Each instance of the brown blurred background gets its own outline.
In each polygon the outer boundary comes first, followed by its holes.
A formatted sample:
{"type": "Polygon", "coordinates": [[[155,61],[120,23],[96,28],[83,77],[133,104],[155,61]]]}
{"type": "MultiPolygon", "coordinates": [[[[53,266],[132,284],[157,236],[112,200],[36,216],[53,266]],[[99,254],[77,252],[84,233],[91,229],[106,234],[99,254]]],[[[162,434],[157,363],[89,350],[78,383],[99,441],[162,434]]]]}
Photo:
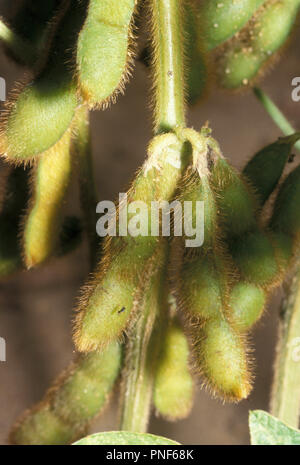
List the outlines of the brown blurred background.
{"type": "MultiPolygon", "coordinates": [[[[0,335],[7,341],[7,363],[0,363],[0,444],[6,444],[8,431],[15,419],[23,410],[41,399],[45,390],[53,379],[71,360],[74,350],[71,339],[72,310],[80,286],[85,280],[88,272],[87,251],[85,245],[71,255],[61,260],[54,260],[36,271],[22,272],[0,283],[0,335]]],[[[184,444],[247,444],[249,440],[247,418],[249,409],[268,409],[280,295],[280,289],[274,297],[262,321],[252,336],[255,360],[255,385],[250,398],[238,405],[224,404],[211,398],[204,390],[197,390],[193,412],[188,419],[175,423],[168,423],[154,416],[149,427],[150,432],[172,438],[184,444]]],[[[149,81],[143,66],[139,62],[124,97],[119,98],[118,103],[106,111],[92,113],[93,148],[98,199],[114,199],[125,187],[145,158],[145,150],[151,134],[151,116],[148,103],[149,81]]],[[[235,166],[242,167],[246,160],[265,144],[273,141],[281,134],[250,92],[245,95],[233,95],[214,90],[205,102],[189,110],[189,124],[197,129],[208,120],[225,154],[235,166]]],[[[262,86],[273,98],[294,125],[299,128],[299,113],[300,103],[294,103],[291,98],[291,79],[300,75],[299,57],[300,31],[296,31],[292,44],[281,61],[265,79],[262,86]]],[[[92,431],[117,430],[117,403],[118,391],[113,401],[100,419],[93,424],[92,431]]],[[[6,78],[8,90],[24,71],[15,65],[0,50],[0,76],[6,78]]],[[[68,211],[78,212],[78,197],[75,182],[68,196],[68,211]]],[[[10,14],[18,0],[0,0],[0,14],[10,14]]]]}

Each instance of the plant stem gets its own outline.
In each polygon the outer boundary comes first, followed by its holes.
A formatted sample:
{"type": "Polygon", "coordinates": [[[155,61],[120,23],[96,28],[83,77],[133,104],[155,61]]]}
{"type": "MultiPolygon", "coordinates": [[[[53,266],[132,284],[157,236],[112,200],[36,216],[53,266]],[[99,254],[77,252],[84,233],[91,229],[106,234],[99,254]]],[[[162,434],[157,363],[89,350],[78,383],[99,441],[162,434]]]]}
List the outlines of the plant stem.
{"type": "Polygon", "coordinates": [[[0,16],[0,39],[5,45],[19,61],[27,65],[33,65],[36,60],[36,55],[34,50],[32,46],[23,38],[16,33],[5,24],[5,23],[0,16]]]}
{"type": "MultiPolygon", "coordinates": [[[[160,308],[164,307],[165,297],[163,286],[164,281],[165,265],[159,266],[144,296],[144,304],[134,328],[129,336],[126,369],[124,376],[121,404],[121,429],[137,432],[146,432],[151,411],[152,395],[155,371],[155,365],[160,345],[162,326],[160,308]]],[[[156,134],[170,131],[176,127],[185,125],[184,82],[184,74],[182,28],[181,0],[150,0],[151,10],[153,50],[153,77],[155,88],[155,103],[154,107],[155,127],[156,134]]],[[[168,256],[168,244],[166,244],[166,256],[168,256]]]]}
{"type": "Polygon", "coordinates": [[[127,346],[127,354],[125,366],[124,380],[122,388],[121,423],[121,430],[136,432],[146,432],[151,410],[152,395],[156,363],[160,347],[159,343],[162,325],[159,320],[163,312],[160,312],[160,308],[164,307],[164,301],[163,290],[164,282],[162,274],[164,270],[163,266],[152,276],[151,283],[144,297],[144,303],[142,306],[142,311],[135,325],[133,333],[129,335],[129,340],[127,346]]]}
{"type": "Polygon", "coordinates": [[[183,29],[183,18],[181,0],[151,0],[152,27],[153,39],[153,68],[155,88],[155,108],[154,112],[155,120],[155,133],[167,132],[177,126],[185,125],[184,84],[184,52],[183,29]]]}
{"type": "Polygon", "coordinates": [[[84,105],[77,110],[76,125],[76,129],[77,133],[74,142],[74,147],[77,157],[78,165],[78,171],[80,194],[81,207],[84,218],[85,228],[88,238],[91,269],[94,270],[98,257],[98,250],[100,241],[96,233],[96,211],[97,199],[93,171],[93,167],[90,132],[89,117],[89,109],[84,105]]]}
{"type": "Polygon", "coordinates": [[[281,312],[281,320],[279,330],[279,338],[276,358],[274,370],[274,380],[271,399],[271,413],[278,418],[294,428],[298,428],[300,411],[300,261],[299,259],[295,273],[286,292],[286,298],[283,300],[281,312]]]}
{"type": "MultiPolygon", "coordinates": [[[[271,99],[271,98],[264,93],[261,89],[257,87],[253,89],[255,95],[274,122],[280,129],[284,135],[288,136],[296,132],[296,131],[284,115],[271,99]]],[[[295,145],[296,149],[300,151],[300,140],[295,145]]]]}

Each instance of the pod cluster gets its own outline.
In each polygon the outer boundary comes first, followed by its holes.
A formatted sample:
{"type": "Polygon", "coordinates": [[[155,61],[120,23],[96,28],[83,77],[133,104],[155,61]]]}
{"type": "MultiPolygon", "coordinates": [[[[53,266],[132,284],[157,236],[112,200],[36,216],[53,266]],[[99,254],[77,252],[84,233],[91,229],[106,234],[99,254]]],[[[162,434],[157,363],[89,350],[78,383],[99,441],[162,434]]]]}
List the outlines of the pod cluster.
{"type": "MultiPolygon", "coordinates": [[[[111,234],[105,239],[101,260],[81,294],[74,322],[74,341],[80,356],[50,388],[42,402],[24,414],[10,435],[14,444],[66,444],[84,434],[88,425],[101,410],[114,386],[123,363],[121,346],[126,337],[130,340],[132,328],[140,325],[142,315],[151,315],[151,332],[144,331],[145,340],[130,341],[122,380],[130,376],[129,350],[147,342],[153,345],[152,355],[144,359],[152,385],[148,387],[157,413],[170,420],[187,417],[193,403],[194,379],[198,374],[214,395],[229,401],[238,401],[247,397],[251,390],[251,361],[247,335],[262,315],[272,290],[281,283],[299,247],[300,227],[299,205],[300,167],[296,167],[281,184],[283,173],[299,134],[280,139],[257,153],[240,173],[227,161],[207,126],[199,133],[191,129],[177,127],[153,137],[148,148],[148,156],[116,210],[116,221],[103,215],[97,225],[103,229],[106,225],[111,234]],[[167,239],[161,235],[165,211],[153,217],[153,203],[174,202],[167,239]],[[189,227],[180,236],[175,233],[178,223],[178,207],[189,227]],[[265,206],[276,189],[277,194],[269,216],[265,221],[265,206]],[[148,212],[136,220],[141,201],[148,212]],[[188,203],[193,209],[185,210],[188,203]]],[[[29,269],[73,248],[79,242],[81,226],[76,218],[64,218],[63,206],[74,170],[78,173],[85,228],[92,246],[92,262],[95,262],[95,200],[91,176],[88,118],[90,109],[106,107],[122,90],[130,72],[136,0],[69,0],[37,2],[26,0],[12,24],[21,38],[37,50],[26,63],[31,69],[31,74],[10,97],[0,119],[0,150],[5,160],[14,165],[6,178],[1,208],[0,277],[21,267],[22,262],[29,269]],[[24,29],[25,22],[33,27],[24,29]]],[[[212,69],[216,69],[218,82],[225,88],[238,88],[251,82],[287,39],[297,16],[299,0],[187,1],[183,4],[187,90],[190,103],[198,101],[203,95],[212,69]]]]}
{"type": "MultiPolygon", "coordinates": [[[[300,4],[299,0],[242,0],[238,1],[226,0],[183,0],[184,29],[186,94],[187,102],[191,105],[201,102],[215,85],[223,89],[234,90],[242,90],[254,86],[279,59],[282,50],[289,42],[297,23],[300,4]]],[[[141,61],[148,65],[150,48],[146,47],[140,57],[141,61]]]]}
{"type": "MultiPolygon", "coordinates": [[[[297,245],[298,231],[296,199],[297,175],[290,175],[280,189],[272,217],[266,225],[262,222],[263,207],[278,184],[289,159],[293,145],[299,139],[299,134],[283,138],[261,150],[249,162],[241,175],[223,156],[216,142],[205,127],[200,134],[189,128],[155,137],[150,145],[148,158],[127,194],[129,201],[144,201],[150,208],[151,201],[162,199],[179,201],[184,212],[185,203],[192,203],[195,209],[184,214],[192,231],[198,225],[196,202],[203,203],[203,242],[193,247],[186,245],[193,240],[190,234],[174,237],[170,257],[170,271],[167,276],[171,281],[178,311],[186,317],[195,366],[213,392],[222,398],[237,401],[248,396],[251,388],[251,360],[249,361],[247,335],[261,316],[271,291],[280,284],[293,259],[297,245]],[[179,155],[186,161],[181,169],[175,168],[175,162],[179,155]],[[279,215],[290,215],[285,227],[276,219],[279,215]],[[291,210],[281,207],[291,197],[291,210]],[[285,187],[295,176],[294,187],[285,187]]],[[[151,218],[142,219],[147,230],[137,236],[109,237],[106,242],[104,256],[94,276],[84,291],[75,321],[75,342],[78,350],[84,352],[100,349],[130,331],[141,311],[141,303],[153,276],[164,263],[161,252],[161,237],[150,235],[151,218]]],[[[155,404],[159,412],[168,417],[173,417],[166,404],[165,414],[161,400],[160,387],[155,395],[155,404]]],[[[165,366],[158,376],[158,386],[168,382],[163,376],[166,371],[165,366]]],[[[169,360],[173,351],[163,347],[163,359],[169,360]]],[[[119,206],[117,226],[124,217],[122,202],[119,206]]],[[[125,215],[129,228],[132,215],[126,210],[125,215]]],[[[171,237],[175,230],[177,218],[175,210],[171,237]]],[[[188,361],[185,372],[190,373],[188,361]]]]}
{"type": "MultiPolygon", "coordinates": [[[[119,2],[105,1],[49,0],[42,2],[25,0],[12,20],[12,27],[24,44],[30,45],[33,52],[30,59],[25,64],[31,69],[30,78],[26,77],[11,94],[1,113],[0,130],[0,151],[5,160],[16,166],[31,164],[31,170],[27,169],[30,187],[28,194],[23,194],[22,182],[14,195],[19,198],[23,206],[16,211],[17,218],[22,217],[13,235],[3,232],[8,237],[2,242],[6,246],[13,237],[16,244],[14,256],[28,268],[37,266],[57,253],[62,254],[61,239],[72,249],[72,243],[78,244],[80,224],[68,221],[67,231],[62,231],[64,201],[74,171],[78,171],[81,192],[84,221],[91,243],[96,246],[94,227],[95,192],[84,180],[89,173],[89,162],[88,107],[105,107],[122,89],[128,73],[131,54],[130,50],[134,13],[136,4],[135,0],[119,2]],[[74,151],[76,170],[73,161],[72,152],[74,151]],[[87,200],[91,202],[87,213],[87,200]],[[18,235],[22,239],[19,247],[18,235]]],[[[7,273],[17,267],[2,264],[7,273]]],[[[13,43],[12,52],[15,57],[19,49],[13,43]]],[[[18,57],[23,63],[27,56],[19,52],[18,57]]],[[[12,246],[5,251],[11,254],[12,246]]],[[[15,173],[22,172],[21,166],[15,173]]]]}

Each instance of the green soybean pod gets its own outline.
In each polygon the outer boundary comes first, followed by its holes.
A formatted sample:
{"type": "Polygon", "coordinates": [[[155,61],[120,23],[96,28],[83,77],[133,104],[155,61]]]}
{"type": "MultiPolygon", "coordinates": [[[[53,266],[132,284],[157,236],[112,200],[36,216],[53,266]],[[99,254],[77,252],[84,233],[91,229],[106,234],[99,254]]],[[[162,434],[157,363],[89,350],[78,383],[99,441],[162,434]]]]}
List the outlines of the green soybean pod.
{"type": "Polygon", "coordinates": [[[203,243],[187,247],[187,241],[192,239],[185,234],[179,241],[174,240],[174,244],[181,249],[180,277],[176,286],[180,306],[185,314],[200,319],[205,319],[222,315],[226,302],[226,297],[228,290],[230,266],[220,246],[218,224],[218,213],[215,193],[210,184],[210,176],[208,172],[201,176],[192,166],[186,170],[184,178],[181,182],[179,198],[184,208],[185,229],[188,221],[198,233],[200,228],[196,221],[199,214],[194,206],[203,201],[203,243]],[[192,212],[186,213],[188,202],[192,205],[192,212]]]}
{"type": "Polygon", "coordinates": [[[263,231],[257,228],[243,235],[234,238],[230,243],[229,248],[235,263],[237,266],[242,276],[247,280],[255,284],[269,288],[279,283],[281,278],[281,268],[278,262],[275,248],[272,242],[270,235],[263,231]]]}
{"type": "Polygon", "coordinates": [[[299,8],[299,0],[278,0],[266,2],[264,6],[257,12],[252,23],[239,35],[232,40],[224,50],[220,51],[218,62],[218,77],[220,86],[229,89],[236,89],[248,85],[258,74],[269,61],[274,54],[284,45],[294,26],[299,8]]]}
{"type": "Polygon", "coordinates": [[[193,402],[194,384],[189,365],[189,348],[187,339],[182,329],[177,322],[173,320],[168,326],[163,336],[161,352],[158,358],[154,387],[154,403],[157,413],[169,420],[177,420],[185,418],[189,415],[193,402]]]}
{"type": "Polygon", "coordinates": [[[231,318],[237,331],[245,332],[249,331],[260,318],[262,316],[267,300],[267,294],[265,290],[256,284],[241,280],[234,285],[230,291],[229,308],[230,306],[231,318]]]}
{"type": "Polygon", "coordinates": [[[204,319],[221,316],[226,309],[226,297],[229,291],[229,274],[228,265],[220,255],[210,253],[206,254],[204,253],[192,258],[184,257],[180,272],[180,281],[178,289],[179,306],[186,315],[200,319],[204,319]]]}
{"type": "Polygon", "coordinates": [[[224,42],[236,34],[250,19],[259,7],[263,4],[264,0],[242,0],[238,1],[226,0],[200,0],[198,5],[199,27],[202,29],[205,40],[207,50],[211,50],[224,42]]]}
{"type": "Polygon", "coordinates": [[[62,205],[70,179],[71,173],[71,158],[70,154],[71,134],[71,130],[68,130],[60,141],[53,147],[43,154],[37,163],[33,173],[32,189],[29,210],[24,222],[23,245],[23,254],[26,267],[30,268],[42,263],[51,256],[58,244],[59,240],[60,227],[62,219],[62,205]]]}
{"type": "Polygon", "coordinates": [[[83,352],[95,350],[107,345],[111,341],[120,338],[134,316],[146,283],[151,277],[157,261],[156,253],[159,242],[159,231],[160,223],[158,214],[152,224],[151,214],[152,202],[159,202],[163,199],[171,200],[186,164],[185,160],[189,153],[186,146],[180,142],[175,134],[170,133],[156,136],[151,143],[148,152],[148,158],[128,191],[127,198],[123,198],[119,206],[116,221],[110,224],[107,216],[99,219],[99,225],[102,234],[106,221],[108,225],[105,234],[109,236],[106,240],[104,247],[105,253],[94,276],[83,292],[75,322],[74,339],[78,350],[83,352]],[[137,214],[135,207],[139,208],[141,200],[142,205],[141,214],[137,214]],[[128,204],[132,204],[128,211],[128,204]],[[147,206],[147,212],[143,207],[147,206]]]}
{"type": "Polygon", "coordinates": [[[250,186],[228,162],[222,156],[218,156],[213,165],[211,179],[212,187],[215,191],[220,214],[220,221],[225,232],[231,236],[240,235],[255,227],[257,222],[256,215],[257,206],[255,196],[250,186]]]}
{"type": "Polygon", "coordinates": [[[45,395],[43,401],[25,413],[12,429],[10,440],[12,444],[21,445],[60,445],[69,444],[84,435],[89,424],[101,411],[108,401],[109,395],[119,374],[121,362],[121,347],[117,344],[111,344],[102,352],[79,356],[58,379],[45,395]]]}
{"type": "Polygon", "coordinates": [[[270,221],[270,228],[274,231],[284,233],[293,238],[298,240],[300,229],[299,199],[300,191],[300,166],[298,166],[287,176],[280,189],[274,205],[272,217],[270,221]]]}
{"type": "Polygon", "coordinates": [[[63,3],[62,11],[58,17],[58,22],[49,51],[47,61],[35,78],[12,97],[8,101],[6,110],[3,114],[0,127],[1,131],[1,151],[4,157],[16,163],[30,160],[46,151],[60,140],[68,129],[74,116],[77,104],[76,83],[72,67],[73,53],[78,31],[81,26],[84,16],[86,1],[69,0],[63,3]]]}
{"type": "Polygon", "coordinates": [[[256,195],[260,205],[263,206],[275,189],[283,173],[285,167],[290,157],[293,146],[300,137],[299,133],[278,139],[276,142],[265,147],[253,156],[243,170],[243,174],[255,190],[256,195]]]}
{"type": "Polygon", "coordinates": [[[209,319],[203,324],[195,327],[193,333],[195,348],[195,357],[200,373],[204,378],[208,387],[214,395],[226,400],[236,402],[241,400],[247,398],[251,389],[251,377],[249,371],[246,354],[247,352],[244,337],[230,325],[226,319],[221,317],[209,319]]]}
{"type": "Polygon", "coordinates": [[[0,277],[4,277],[18,270],[21,266],[21,249],[18,236],[21,219],[20,219],[26,204],[29,189],[28,172],[24,167],[19,167],[15,168],[11,168],[7,178],[0,216],[0,277]]]}
{"type": "Polygon", "coordinates": [[[124,84],[128,75],[128,71],[131,52],[130,51],[130,43],[132,34],[133,16],[136,4],[136,0],[89,0],[88,13],[83,27],[79,36],[77,50],[77,64],[79,87],[84,99],[91,107],[106,106],[109,100],[114,100],[116,94],[123,90],[124,84]]]}

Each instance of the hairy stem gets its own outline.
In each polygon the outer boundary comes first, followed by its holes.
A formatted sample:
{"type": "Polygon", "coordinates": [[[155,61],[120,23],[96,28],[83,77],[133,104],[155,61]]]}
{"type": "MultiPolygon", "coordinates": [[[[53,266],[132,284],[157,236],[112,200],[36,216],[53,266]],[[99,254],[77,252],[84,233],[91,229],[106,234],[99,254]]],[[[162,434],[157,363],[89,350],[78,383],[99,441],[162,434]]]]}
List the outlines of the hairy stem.
{"type": "Polygon", "coordinates": [[[134,432],[146,432],[151,410],[152,396],[155,371],[158,354],[160,347],[159,343],[162,326],[160,319],[161,315],[160,308],[164,306],[162,291],[163,282],[161,268],[155,275],[146,293],[143,307],[133,332],[129,337],[127,348],[127,361],[124,376],[121,411],[121,429],[134,432]]]}
{"type": "MultiPolygon", "coordinates": [[[[296,132],[296,131],[286,118],[284,115],[271,99],[271,98],[264,93],[260,88],[254,88],[253,90],[255,95],[266,111],[274,122],[280,129],[284,135],[288,136],[296,132]]],[[[295,145],[296,149],[300,151],[300,140],[295,145]]]]}
{"type": "Polygon", "coordinates": [[[84,218],[85,228],[88,238],[90,258],[91,269],[94,269],[98,258],[98,253],[99,239],[96,233],[96,209],[97,201],[95,185],[94,181],[92,156],[89,119],[89,112],[87,107],[84,105],[77,111],[76,124],[76,128],[77,134],[74,142],[74,146],[77,157],[81,206],[84,218]]]}
{"type": "Polygon", "coordinates": [[[183,30],[183,15],[181,9],[181,0],[151,0],[152,27],[153,39],[153,68],[155,88],[155,132],[159,133],[168,131],[179,125],[184,126],[185,122],[184,87],[184,53],[183,30]]]}
{"type": "Polygon", "coordinates": [[[3,42],[10,52],[20,61],[25,64],[33,65],[36,60],[36,54],[32,46],[23,38],[16,33],[5,24],[5,23],[0,16],[0,42],[3,42]]]}
{"type": "MultiPolygon", "coordinates": [[[[161,338],[162,324],[160,320],[160,309],[164,304],[164,294],[161,289],[163,281],[164,265],[158,265],[158,269],[153,277],[153,282],[149,284],[144,297],[144,304],[134,328],[129,337],[127,356],[126,372],[123,378],[123,386],[121,404],[121,429],[138,432],[145,432],[150,417],[155,369],[155,364],[160,346],[159,342],[161,338]]],[[[155,99],[154,110],[156,134],[167,132],[185,124],[183,42],[182,38],[183,16],[181,12],[181,0],[149,0],[152,26],[153,52],[153,75],[155,90],[155,99]]],[[[168,254],[166,244],[166,256],[168,254]]]]}
{"type": "Polygon", "coordinates": [[[274,370],[274,380],[271,399],[271,413],[278,418],[293,427],[298,428],[300,411],[300,261],[298,261],[297,268],[289,286],[286,291],[286,298],[283,300],[281,312],[281,320],[279,330],[279,339],[277,349],[277,353],[274,370]]]}

